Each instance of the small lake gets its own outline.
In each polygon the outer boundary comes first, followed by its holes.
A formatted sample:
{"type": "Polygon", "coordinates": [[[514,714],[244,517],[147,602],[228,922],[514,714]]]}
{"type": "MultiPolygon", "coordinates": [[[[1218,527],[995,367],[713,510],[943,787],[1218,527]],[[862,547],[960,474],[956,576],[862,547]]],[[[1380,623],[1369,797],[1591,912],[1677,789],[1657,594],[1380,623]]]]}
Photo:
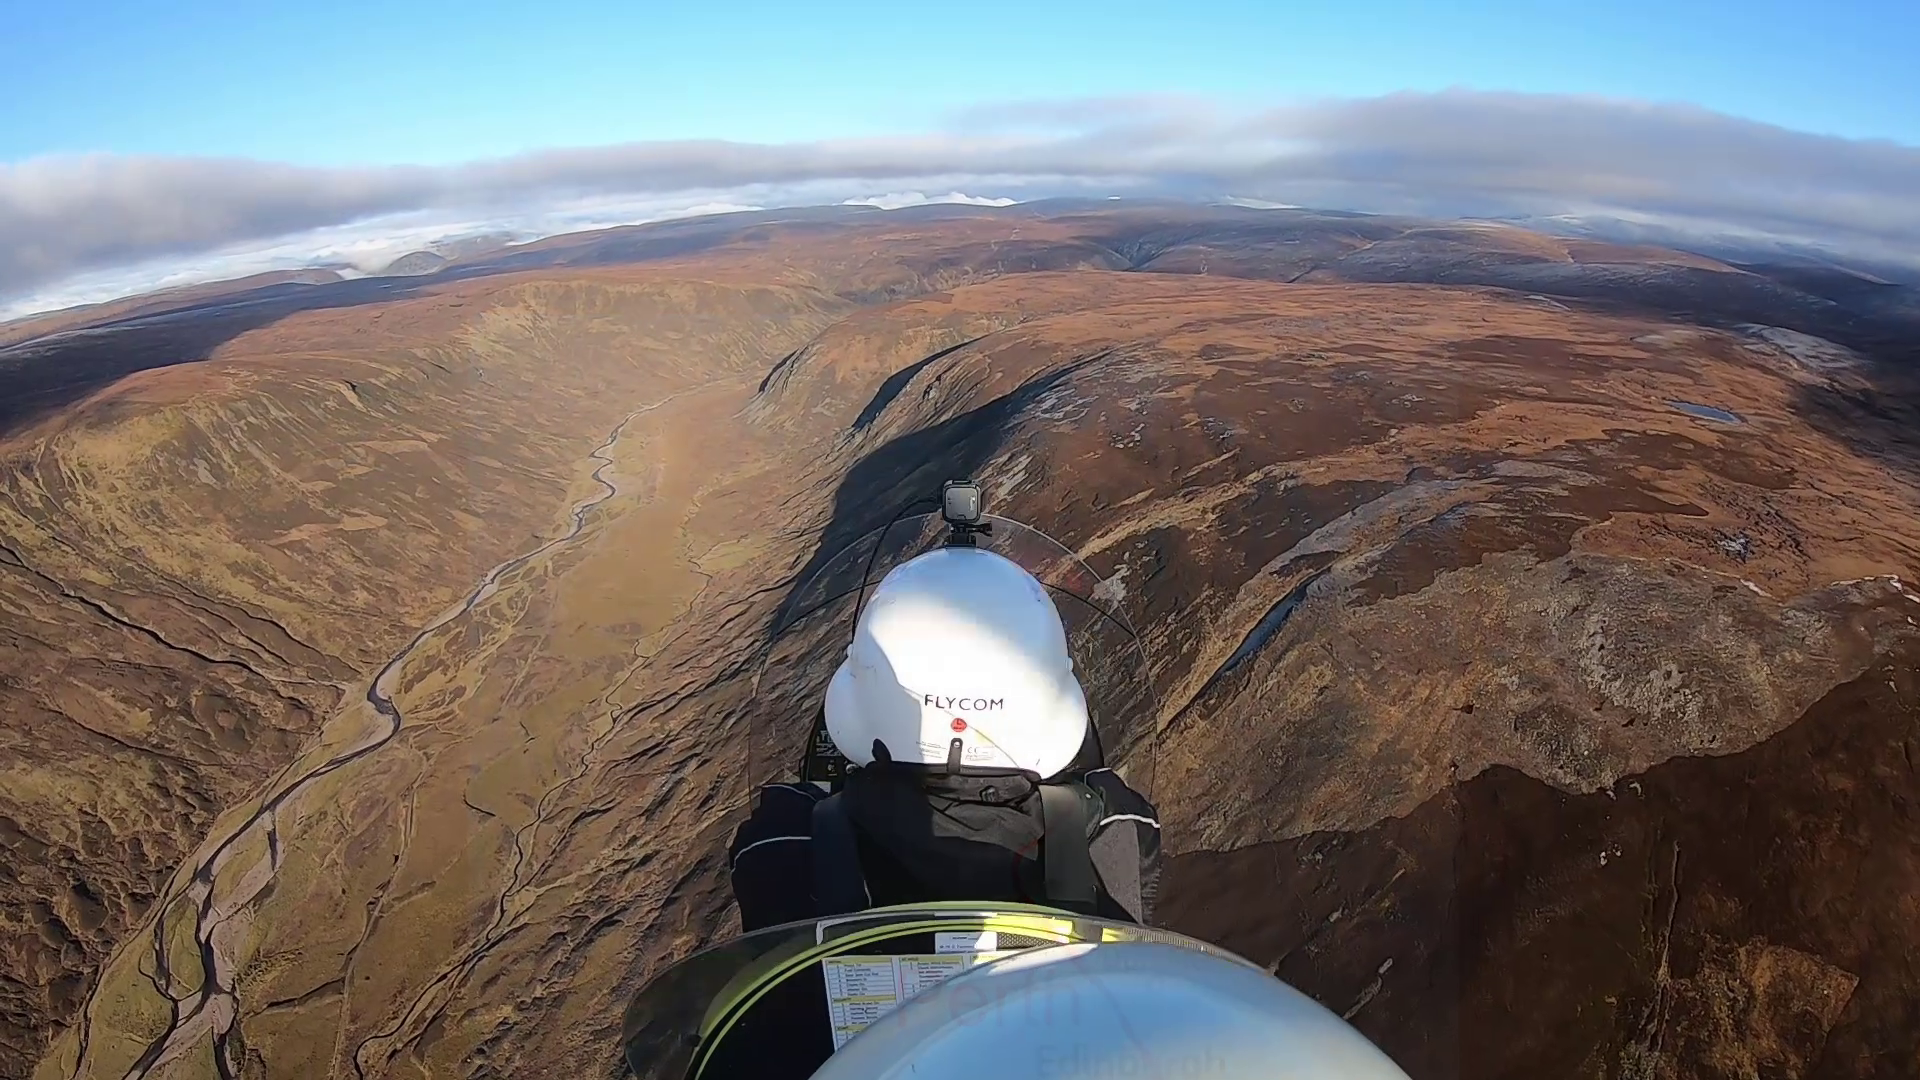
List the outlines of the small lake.
{"type": "Polygon", "coordinates": [[[1745,421],[1738,414],[1722,408],[1680,401],[1668,401],[1667,404],[1680,411],[1699,418],[1732,424],[1740,424],[1745,421]]]}

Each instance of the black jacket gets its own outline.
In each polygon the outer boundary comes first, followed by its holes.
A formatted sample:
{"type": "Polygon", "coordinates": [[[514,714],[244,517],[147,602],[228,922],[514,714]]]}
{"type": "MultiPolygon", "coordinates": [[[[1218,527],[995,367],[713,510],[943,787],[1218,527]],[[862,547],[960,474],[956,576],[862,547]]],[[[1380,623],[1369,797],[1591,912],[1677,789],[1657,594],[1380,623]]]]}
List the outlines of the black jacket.
{"type": "MultiPolygon", "coordinates": [[[[945,775],[882,764],[849,771],[841,795],[856,841],[869,906],[938,901],[997,901],[1048,904],[1040,794],[1030,776],[945,775]]],[[[732,882],[746,931],[829,914],[815,903],[813,809],[827,794],[812,783],[764,787],[750,819],[738,829],[728,855],[732,882]]],[[[1159,828],[1154,807],[1107,769],[1096,769],[1076,777],[1093,793],[1086,837],[1097,887],[1094,915],[1132,922],[1150,922],[1159,869],[1159,828]]]]}

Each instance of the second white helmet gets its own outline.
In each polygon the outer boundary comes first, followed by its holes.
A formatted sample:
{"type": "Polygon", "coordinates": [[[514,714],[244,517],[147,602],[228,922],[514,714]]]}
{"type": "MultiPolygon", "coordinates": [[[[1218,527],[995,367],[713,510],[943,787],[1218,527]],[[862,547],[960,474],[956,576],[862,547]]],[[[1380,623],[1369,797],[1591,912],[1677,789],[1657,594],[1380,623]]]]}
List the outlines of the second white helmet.
{"type": "Polygon", "coordinates": [[[859,619],[852,644],[829,686],[825,703],[827,729],[837,747],[854,764],[871,764],[876,738],[894,761],[938,764],[951,760],[957,739],[961,765],[1023,769],[1049,779],[1071,764],[1087,736],[1089,720],[1086,696],[1074,675],[1061,615],[1041,583],[1016,563],[988,550],[946,547],[917,557],[893,569],[875,588],[859,619]]]}

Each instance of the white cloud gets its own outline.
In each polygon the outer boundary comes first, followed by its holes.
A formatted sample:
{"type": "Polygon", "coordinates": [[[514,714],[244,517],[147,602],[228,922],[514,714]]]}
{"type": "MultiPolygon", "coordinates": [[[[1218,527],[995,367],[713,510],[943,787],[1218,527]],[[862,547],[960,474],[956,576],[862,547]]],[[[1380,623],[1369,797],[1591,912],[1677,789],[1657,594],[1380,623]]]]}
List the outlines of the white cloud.
{"type": "Polygon", "coordinates": [[[491,218],[429,212],[383,215],[339,225],[303,230],[269,240],[228,245],[191,256],[166,256],[100,271],[79,274],[0,304],[0,320],[66,307],[110,300],[139,292],[289,269],[326,266],[348,278],[376,273],[404,255],[450,240],[502,233],[520,242],[560,234],[702,215],[762,209],[760,205],[713,200],[628,198],[588,198],[491,218]]]}
{"type": "Polygon", "coordinates": [[[910,191],[860,197],[844,200],[842,205],[857,206],[870,206],[886,210],[933,204],[954,204],[996,207],[1014,205],[1017,200],[1007,197],[988,197],[967,195],[956,191],[941,195],[929,196],[919,191],[910,191]]]}
{"type": "Polygon", "coordinates": [[[1299,205],[1268,200],[1234,196],[1230,196],[1221,200],[1228,205],[1252,209],[1300,209],[1299,205]]]}
{"type": "Polygon", "coordinates": [[[1015,104],[971,110],[934,135],[773,145],[702,142],[649,143],[549,151],[449,167],[307,168],[252,161],[99,156],[43,158],[0,167],[0,310],[16,313],[193,279],[326,261],[365,270],[439,237],[502,231],[528,237],[724,209],[852,202],[892,209],[942,201],[1008,201],[1052,194],[1230,196],[1244,206],[1312,206],[1392,213],[1521,218],[1561,215],[1637,222],[1680,235],[1743,236],[1920,266],[1920,148],[1807,134],[1686,107],[1589,98],[1453,92],[1305,103],[1239,114],[1187,98],[1154,98],[1015,104]]]}

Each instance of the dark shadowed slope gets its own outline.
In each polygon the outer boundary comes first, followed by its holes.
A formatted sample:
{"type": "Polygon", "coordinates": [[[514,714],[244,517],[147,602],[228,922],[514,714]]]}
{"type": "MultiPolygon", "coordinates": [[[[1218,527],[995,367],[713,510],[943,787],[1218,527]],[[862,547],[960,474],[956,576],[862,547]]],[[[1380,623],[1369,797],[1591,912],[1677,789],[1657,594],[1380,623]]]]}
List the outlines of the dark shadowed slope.
{"type": "MultiPolygon", "coordinates": [[[[1914,938],[1920,891],[1920,745],[1920,640],[1911,635],[1872,667],[1830,691],[1781,734],[1738,754],[1670,761],[1590,794],[1570,794],[1502,766],[1448,788],[1407,815],[1358,832],[1325,832],[1174,859],[1167,888],[1169,925],[1236,949],[1347,1015],[1419,1078],[1584,1078],[1909,1077],[1920,1048],[1920,950],[1914,938]]],[[[1862,590],[1863,617],[1900,619],[1920,603],[1862,590]]]]}

